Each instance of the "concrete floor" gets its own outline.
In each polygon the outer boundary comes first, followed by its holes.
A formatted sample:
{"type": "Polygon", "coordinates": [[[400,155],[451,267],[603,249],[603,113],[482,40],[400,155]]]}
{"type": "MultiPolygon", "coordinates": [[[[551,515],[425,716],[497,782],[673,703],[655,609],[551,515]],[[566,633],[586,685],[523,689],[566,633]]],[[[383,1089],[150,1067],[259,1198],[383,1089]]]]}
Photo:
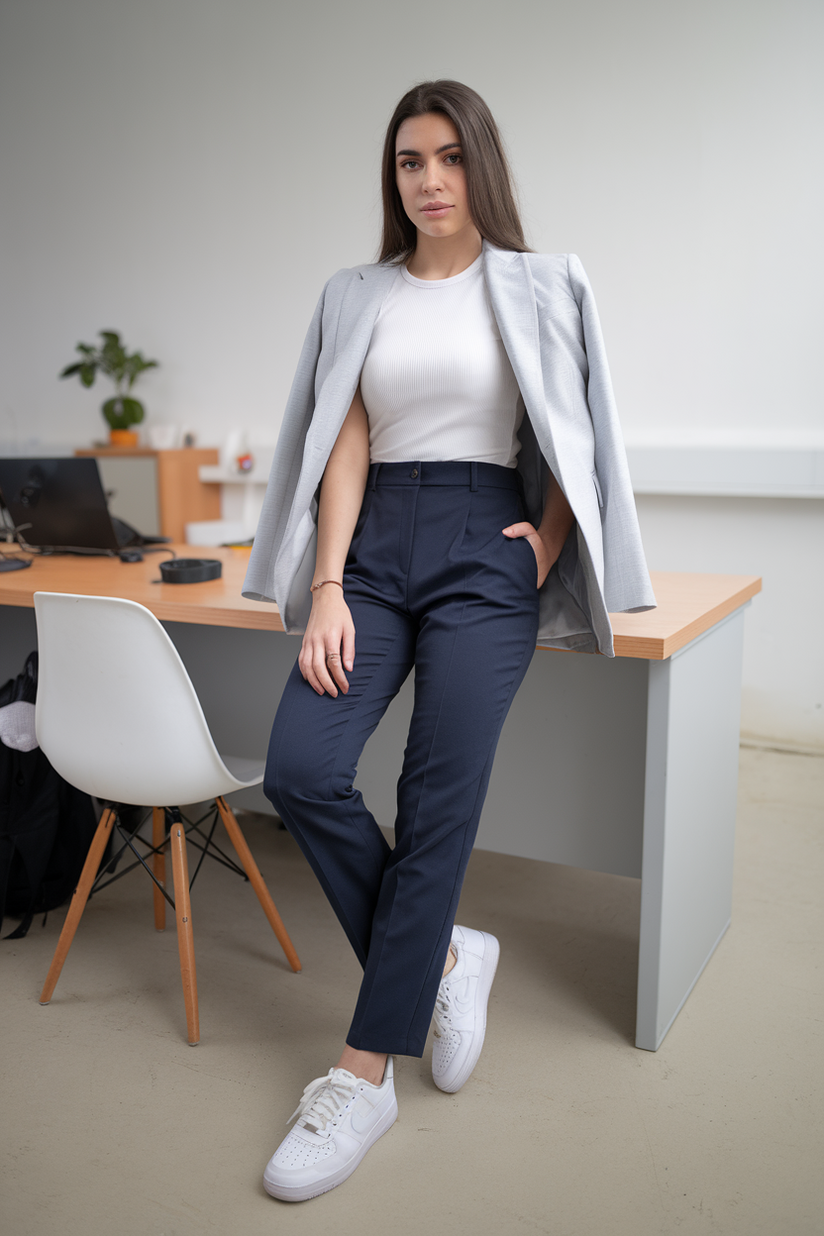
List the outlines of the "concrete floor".
{"type": "Polygon", "coordinates": [[[639,882],[475,851],[458,920],[497,933],[503,946],[484,1053],[469,1084],[455,1097],[435,1090],[426,1057],[395,1062],[400,1119],[342,1188],[293,1207],[265,1195],[260,1176],[306,1083],[334,1063],[353,1006],[359,971],[331,912],[292,840],[262,816],[240,819],[304,963],[302,975],[291,974],[249,887],[213,863],[204,868],[193,892],[202,1042],[187,1046],[174,931],[154,933],[149,882],[137,872],[90,902],[50,1007],[37,1001],[65,912],[57,911],[21,941],[1,941],[2,1187],[0,1230],[9,1236],[180,1236],[336,1232],[339,1236],[431,1232],[467,1236],[515,1232],[578,1236],[722,1233],[726,1236],[819,1236],[824,1230],[821,952],[824,758],[743,749],[733,926],[657,1054],[633,1047],[639,882]]]}

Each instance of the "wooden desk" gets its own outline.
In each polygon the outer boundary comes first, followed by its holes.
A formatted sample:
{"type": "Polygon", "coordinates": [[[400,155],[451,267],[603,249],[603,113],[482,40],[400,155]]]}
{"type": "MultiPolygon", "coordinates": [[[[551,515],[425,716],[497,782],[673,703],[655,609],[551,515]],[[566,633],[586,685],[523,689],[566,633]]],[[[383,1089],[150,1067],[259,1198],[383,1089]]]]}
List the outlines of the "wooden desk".
{"type": "MultiPolygon", "coordinates": [[[[642,878],[636,1045],[656,1051],[730,922],[733,848],[736,805],[744,610],[761,586],[757,576],[652,574],[659,608],[646,614],[614,616],[616,657],[537,654],[513,705],[500,742],[476,844],[484,849],[642,878]]],[[[38,589],[129,597],[144,604],[165,622],[191,674],[219,749],[262,759],[276,704],[299,647],[298,640],[271,636],[283,628],[275,607],[239,597],[249,551],[207,550],[224,562],[223,579],[190,586],[160,584],[157,554],[136,565],[109,559],[38,558],[28,570],[0,576],[0,681],[19,670],[34,642],[33,593],[38,589]],[[242,711],[226,707],[242,700],[242,711]]],[[[358,782],[378,819],[390,823],[413,697],[407,682],[359,761],[358,782]]],[[[242,792],[237,804],[272,811],[258,790],[242,792]]]]}
{"type": "MultiPolygon", "coordinates": [[[[108,595],[135,600],[149,608],[160,620],[264,630],[284,630],[276,606],[244,599],[240,593],[249,557],[249,549],[207,549],[178,545],[172,547],[179,556],[205,556],[219,558],[223,564],[222,579],[195,585],[158,584],[158,561],[168,555],[149,553],[142,563],[123,564],[116,558],[59,556],[36,558],[28,570],[0,576],[0,604],[32,606],[35,590],[74,592],[85,595],[108,595]]],[[[762,588],[759,576],[652,572],[658,608],[642,614],[612,614],[616,656],[655,660],[666,659],[750,600],[762,588]]]]}
{"type": "Polygon", "coordinates": [[[224,566],[221,579],[192,585],[160,583],[159,563],[170,556],[164,547],[157,552],[146,552],[143,562],[123,563],[117,557],[60,555],[35,557],[29,569],[0,575],[0,605],[33,606],[33,594],[37,590],[120,597],[136,601],[148,608],[162,621],[251,629],[284,631],[277,608],[269,603],[247,601],[240,594],[250,554],[249,549],[203,548],[179,544],[167,547],[181,557],[219,558],[224,566]]]}

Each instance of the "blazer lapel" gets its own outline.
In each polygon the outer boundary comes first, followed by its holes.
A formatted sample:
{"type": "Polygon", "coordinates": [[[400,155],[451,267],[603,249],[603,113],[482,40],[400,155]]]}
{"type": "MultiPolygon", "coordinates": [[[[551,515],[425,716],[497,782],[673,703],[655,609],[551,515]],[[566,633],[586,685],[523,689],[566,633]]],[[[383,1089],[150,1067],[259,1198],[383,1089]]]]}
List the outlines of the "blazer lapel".
{"type": "Polygon", "coordinates": [[[493,312],[539,446],[555,476],[559,476],[558,462],[551,434],[541,363],[540,335],[535,294],[528,262],[524,254],[499,249],[483,241],[484,271],[493,312]]]}

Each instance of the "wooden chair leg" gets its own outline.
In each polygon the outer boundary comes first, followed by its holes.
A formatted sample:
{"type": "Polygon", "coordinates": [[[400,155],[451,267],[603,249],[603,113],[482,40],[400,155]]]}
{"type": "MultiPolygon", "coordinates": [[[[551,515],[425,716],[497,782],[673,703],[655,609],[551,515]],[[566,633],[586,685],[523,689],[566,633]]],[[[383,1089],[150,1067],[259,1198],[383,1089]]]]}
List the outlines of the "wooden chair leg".
{"type": "Polygon", "coordinates": [[[78,926],[101,862],[115,820],[116,812],[111,808],[105,808],[95,833],[66,917],[40,998],[40,1003],[44,1005],[49,1003],[58,980],[64,963],[78,926]]]}
{"type": "MultiPolygon", "coordinates": [[[[152,818],[152,843],[155,850],[153,861],[153,872],[157,880],[165,886],[166,873],[165,864],[165,809],[154,806],[152,818]]],[[[157,931],[165,931],[166,919],[166,903],[163,893],[153,884],[154,910],[154,924],[157,931]]]]}
{"type": "Polygon", "coordinates": [[[185,833],[182,823],[175,822],[170,831],[170,845],[172,862],[181,975],[184,996],[189,1044],[196,1045],[199,1041],[199,1024],[196,977],[185,833]]]}
{"type": "Polygon", "coordinates": [[[215,801],[227,832],[270,924],[294,972],[300,972],[302,968],[297,954],[241,830],[231,809],[223,797],[218,797],[215,801]]]}

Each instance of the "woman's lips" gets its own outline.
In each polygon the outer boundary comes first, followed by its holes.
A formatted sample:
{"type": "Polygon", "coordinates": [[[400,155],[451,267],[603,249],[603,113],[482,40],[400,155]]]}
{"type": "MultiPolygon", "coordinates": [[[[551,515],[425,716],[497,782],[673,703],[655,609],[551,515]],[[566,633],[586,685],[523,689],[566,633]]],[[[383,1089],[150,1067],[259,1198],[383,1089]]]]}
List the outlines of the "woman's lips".
{"type": "Polygon", "coordinates": [[[434,203],[422,208],[422,213],[426,214],[428,218],[443,218],[453,207],[450,205],[439,203],[434,203]]]}

